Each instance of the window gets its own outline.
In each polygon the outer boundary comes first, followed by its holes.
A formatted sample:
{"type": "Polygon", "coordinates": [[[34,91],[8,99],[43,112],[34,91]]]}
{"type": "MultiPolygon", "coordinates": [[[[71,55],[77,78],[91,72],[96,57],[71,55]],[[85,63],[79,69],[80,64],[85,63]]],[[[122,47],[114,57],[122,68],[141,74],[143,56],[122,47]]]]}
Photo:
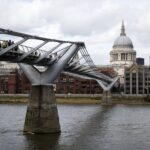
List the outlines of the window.
{"type": "Polygon", "coordinates": [[[135,94],[136,94],[136,88],[132,88],[132,93],[135,94]]]}
{"type": "Polygon", "coordinates": [[[122,53],[121,56],[121,60],[125,60],[125,53],[122,53]]]}

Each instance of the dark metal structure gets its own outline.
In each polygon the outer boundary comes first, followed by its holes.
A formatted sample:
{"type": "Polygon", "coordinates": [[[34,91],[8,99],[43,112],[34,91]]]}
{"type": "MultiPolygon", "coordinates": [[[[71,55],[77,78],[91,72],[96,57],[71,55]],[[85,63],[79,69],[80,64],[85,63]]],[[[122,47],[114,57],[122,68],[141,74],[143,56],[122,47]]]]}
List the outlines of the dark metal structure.
{"type": "MultiPolygon", "coordinates": [[[[58,74],[62,71],[66,72],[86,78],[91,78],[97,80],[100,84],[104,90],[110,89],[112,87],[112,83],[117,80],[117,78],[113,79],[108,76],[101,73],[97,71],[97,69],[92,60],[83,42],[77,42],[67,41],[52,39],[36,36],[31,35],[17,32],[0,28],[0,34],[3,34],[15,37],[20,37],[21,39],[10,45],[5,46],[5,48],[1,46],[0,53],[0,60],[3,61],[17,62],[19,65],[23,70],[26,75],[29,79],[32,85],[33,84],[44,84],[53,83],[53,81],[57,78],[58,74]],[[36,45],[37,46],[32,47],[26,44],[28,40],[29,41],[32,42],[33,40],[40,41],[40,44],[36,45]],[[41,72],[34,66],[43,66],[46,68],[45,72],[41,72]],[[43,47],[46,47],[44,51],[43,47]]],[[[7,42],[2,40],[1,43],[5,42],[7,42]]]]}

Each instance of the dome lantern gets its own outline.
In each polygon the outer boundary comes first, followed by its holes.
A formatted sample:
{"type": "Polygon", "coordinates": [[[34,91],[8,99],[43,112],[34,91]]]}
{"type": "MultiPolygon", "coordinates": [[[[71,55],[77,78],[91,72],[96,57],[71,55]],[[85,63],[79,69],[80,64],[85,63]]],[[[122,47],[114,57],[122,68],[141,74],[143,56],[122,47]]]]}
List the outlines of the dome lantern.
{"type": "Polygon", "coordinates": [[[126,36],[124,24],[124,21],[122,21],[122,24],[120,36],[126,36]]]}

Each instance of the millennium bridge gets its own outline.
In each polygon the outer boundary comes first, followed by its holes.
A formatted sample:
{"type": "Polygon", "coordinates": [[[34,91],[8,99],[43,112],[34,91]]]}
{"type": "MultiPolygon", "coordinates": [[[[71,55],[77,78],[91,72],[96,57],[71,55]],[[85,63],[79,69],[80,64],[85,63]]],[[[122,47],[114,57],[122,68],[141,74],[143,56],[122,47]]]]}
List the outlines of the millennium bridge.
{"type": "Polygon", "coordinates": [[[53,39],[26,34],[10,30],[0,28],[1,38],[3,37],[4,39],[0,39],[1,40],[0,57],[0,61],[5,61],[10,62],[17,63],[23,71],[31,83],[31,92],[28,104],[27,110],[24,127],[24,132],[41,133],[53,133],[60,132],[60,126],[58,113],[53,84],[56,79],[61,72],[68,73],[71,75],[77,76],[88,79],[93,79],[97,81],[104,91],[104,100],[109,103],[109,94],[111,89],[118,79],[118,77],[112,78],[98,71],[98,69],[93,62],[85,46],[84,42],[80,42],[66,41],[53,39]],[[36,43],[36,46],[28,46],[26,42],[32,43],[36,43]],[[15,42],[10,41],[10,37],[14,39],[15,42]],[[38,68],[43,67],[42,71],[38,68]]]}

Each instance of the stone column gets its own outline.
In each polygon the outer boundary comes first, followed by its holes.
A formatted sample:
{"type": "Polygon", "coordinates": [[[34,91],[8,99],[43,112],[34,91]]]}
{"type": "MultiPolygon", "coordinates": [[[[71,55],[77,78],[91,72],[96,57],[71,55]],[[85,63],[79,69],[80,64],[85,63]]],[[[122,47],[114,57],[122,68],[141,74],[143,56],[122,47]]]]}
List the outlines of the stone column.
{"type": "Polygon", "coordinates": [[[58,114],[56,102],[54,90],[52,85],[32,85],[31,94],[28,104],[27,109],[26,117],[24,127],[24,132],[33,133],[55,133],[60,132],[60,127],[58,114]]]}

